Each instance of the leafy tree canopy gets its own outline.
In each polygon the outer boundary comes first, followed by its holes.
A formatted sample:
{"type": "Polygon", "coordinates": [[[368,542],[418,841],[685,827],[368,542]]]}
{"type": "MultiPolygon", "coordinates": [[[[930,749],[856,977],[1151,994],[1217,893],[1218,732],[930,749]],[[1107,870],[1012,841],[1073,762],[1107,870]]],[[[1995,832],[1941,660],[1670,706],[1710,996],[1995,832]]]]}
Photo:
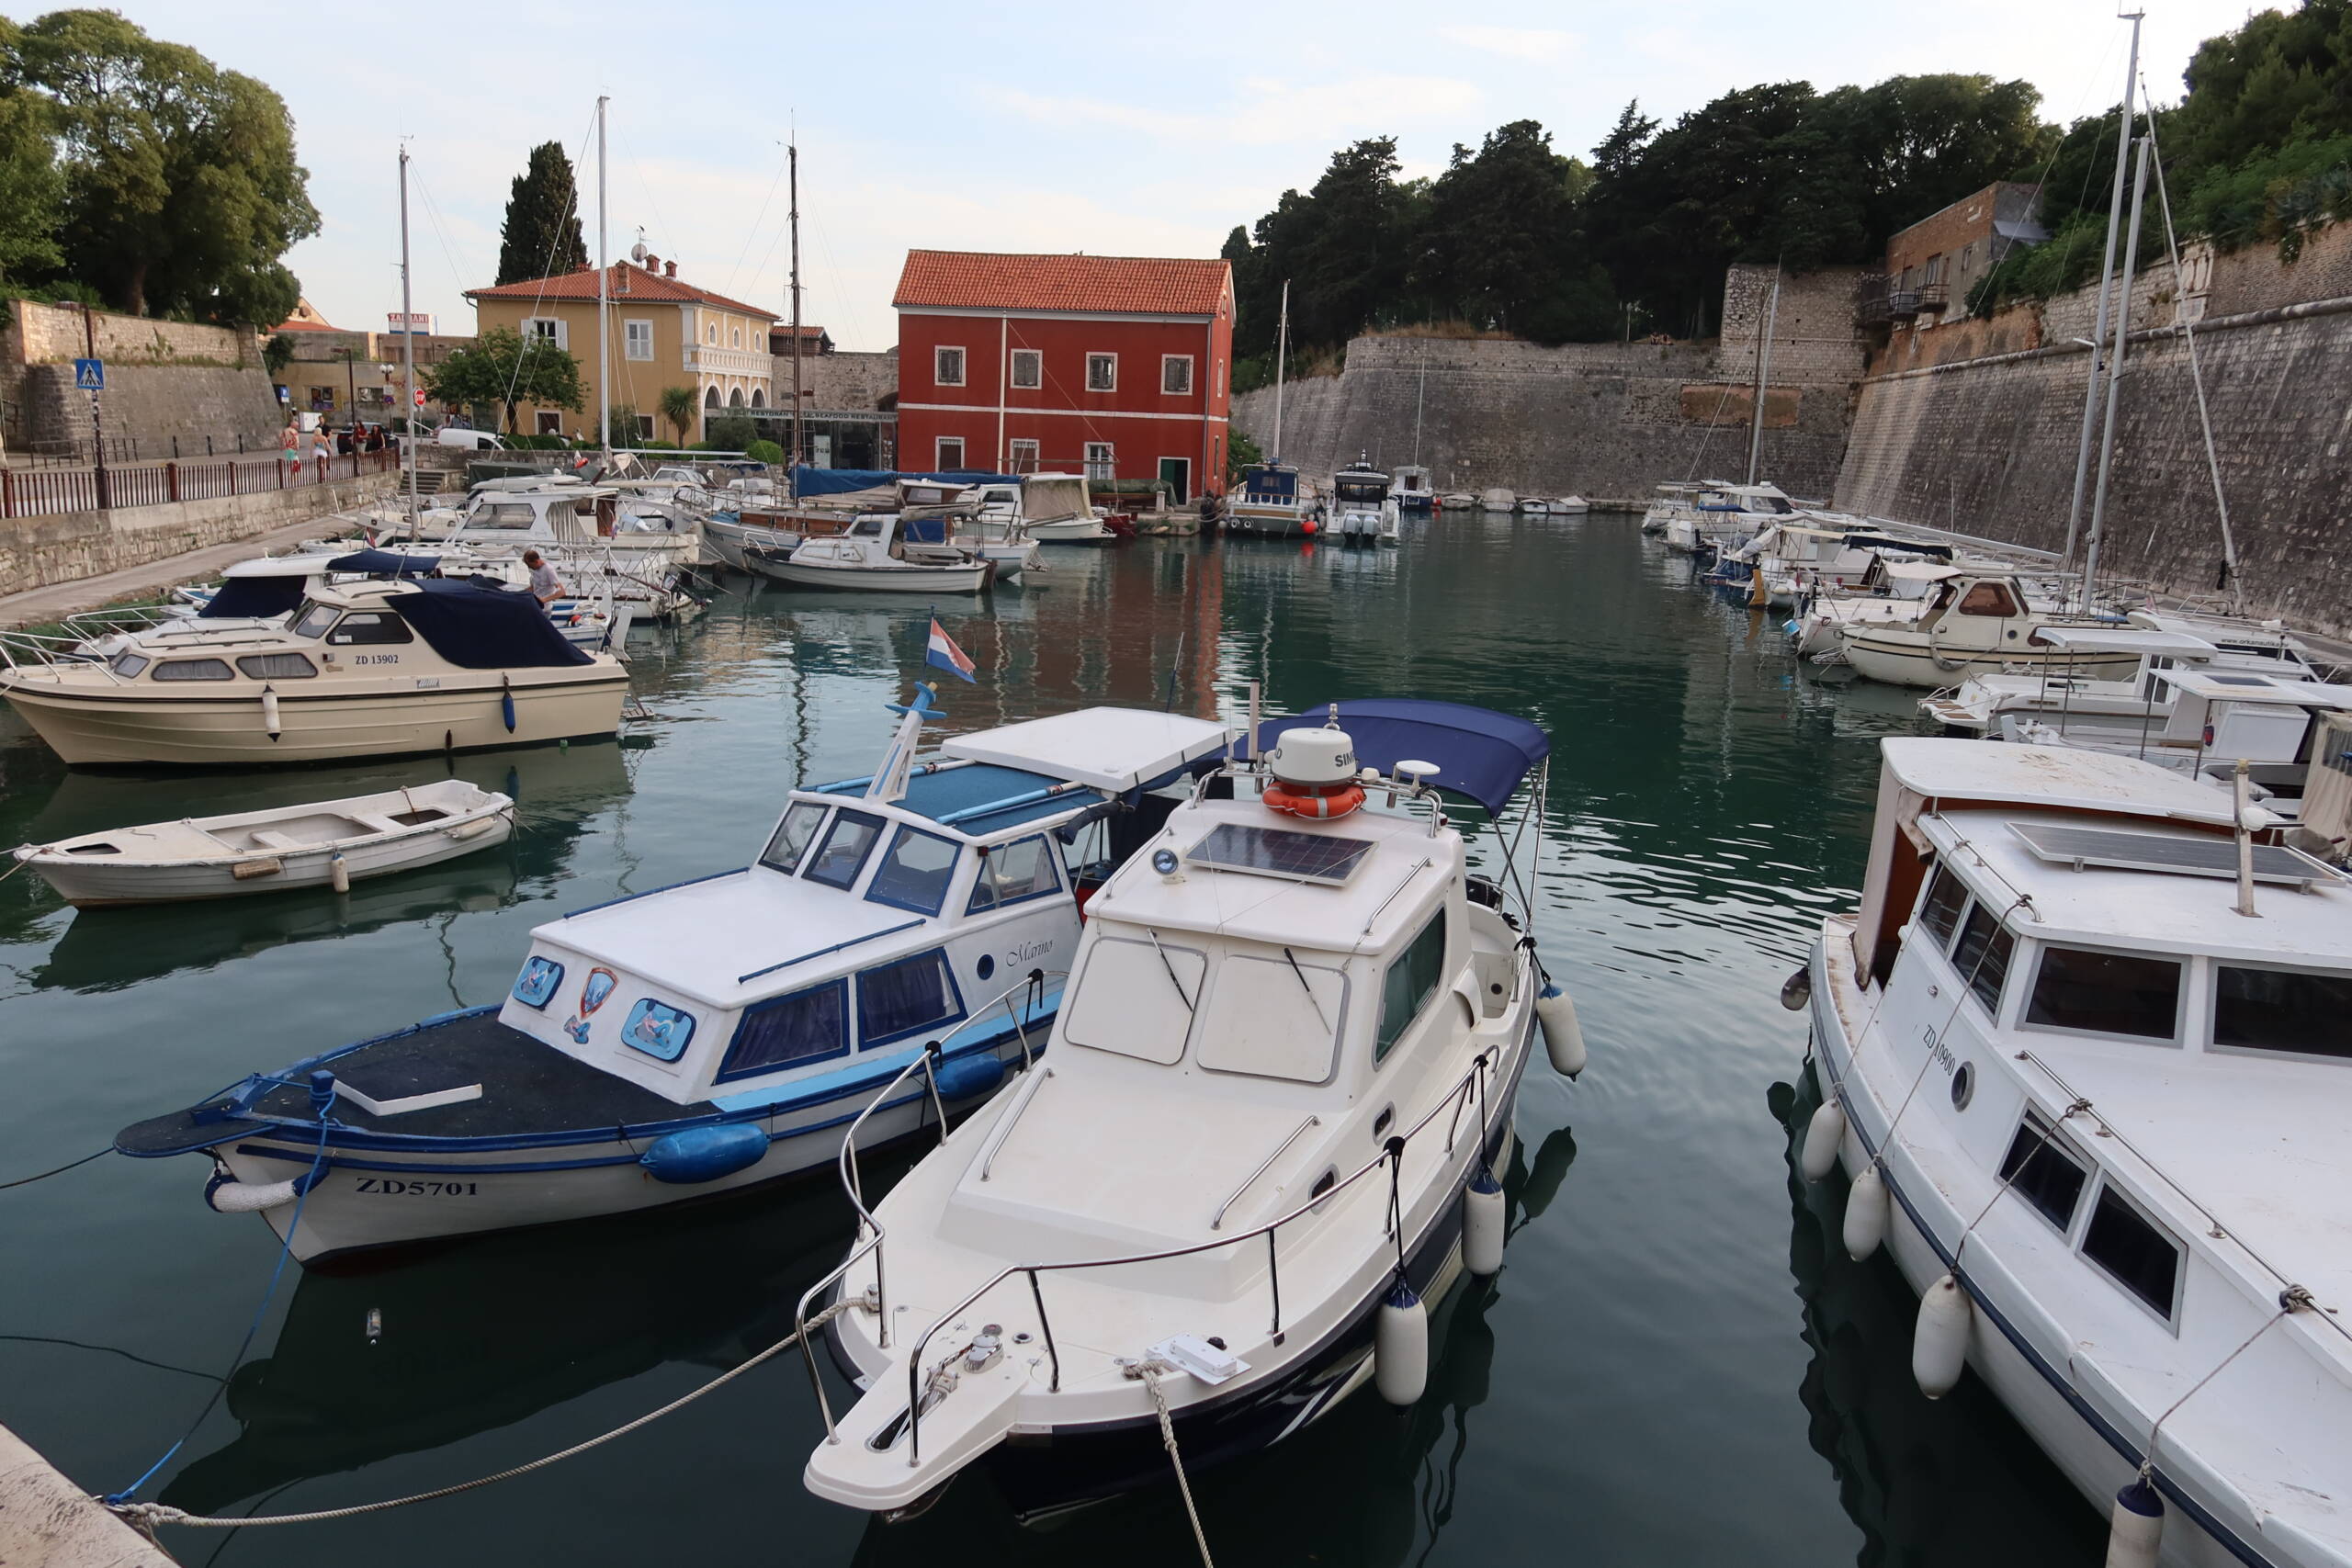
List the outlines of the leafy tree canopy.
{"type": "Polygon", "coordinates": [[[584,397],[578,359],[548,340],[523,337],[510,328],[495,327],[482,333],[472,343],[452,350],[441,365],[423,373],[428,394],[446,406],[490,405],[503,408],[506,432],[517,434],[516,410],[524,402],[582,412],[584,397]]]}
{"type": "Polygon", "coordinates": [[[513,180],[503,224],[496,285],[559,276],[585,269],[589,265],[576,198],[577,189],[574,168],[561,143],[548,141],[531,150],[526,172],[513,180]]]}

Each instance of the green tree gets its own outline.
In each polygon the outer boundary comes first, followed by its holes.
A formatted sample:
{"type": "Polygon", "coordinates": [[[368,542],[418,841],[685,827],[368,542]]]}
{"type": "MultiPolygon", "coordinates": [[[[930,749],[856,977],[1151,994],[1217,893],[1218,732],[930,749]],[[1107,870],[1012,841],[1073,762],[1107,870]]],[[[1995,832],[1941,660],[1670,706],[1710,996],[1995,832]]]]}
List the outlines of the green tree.
{"type": "MultiPolygon", "coordinates": [[[[49,107],[40,96],[10,85],[6,70],[0,70],[0,280],[22,281],[52,271],[63,259],[56,238],[62,220],[62,179],[54,156],[49,107]]],[[[13,61],[18,54],[19,28],[0,17],[0,62],[13,61]]]]}
{"type": "Polygon", "coordinates": [[[659,399],[660,415],[673,427],[677,442],[684,444],[699,411],[699,404],[692,387],[672,386],[662,389],[659,399]]]}
{"type": "Polygon", "coordinates": [[[290,334],[279,333],[270,337],[263,345],[262,357],[266,373],[274,379],[283,375],[288,366],[293,359],[298,345],[290,334]]]}
{"type": "Polygon", "coordinates": [[[707,446],[714,451],[742,451],[758,439],[757,425],[748,417],[740,412],[712,419],[706,427],[707,446]]]}
{"type": "Polygon", "coordinates": [[[548,340],[535,337],[526,340],[511,329],[497,326],[480,334],[473,343],[452,350],[441,365],[422,372],[428,394],[446,406],[490,405],[503,408],[505,431],[517,434],[516,408],[525,402],[582,412],[584,397],[578,359],[548,340]]]}
{"type": "Polygon", "coordinates": [[[1578,224],[1577,197],[1594,179],[1588,166],[1553,152],[1548,132],[1536,121],[1521,119],[1490,132],[1476,152],[1461,145],[1430,191],[1425,291],[1445,312],[1547,343],[1615,336],[1620,321],[1613,288],[1588,253],[1578,224]]]}
{"type": "Polygon", "coordinates": [[[513,180],[503,224],[496,282],[500,285],[559,276],[585,269],[589,263],[576,203],[577,184],[573,166],[560,142],[548,141],[531,150],[526,172],[513,180]]]}
{"type": "Polygon", "coordinates": [[[68,10],[45,15],[20,29],[6,62],[7,79],[48,96],[62,152],[65,195],[62,243],[66,268],[122,310],[182,313],[207,320],[274,322],[293,309],[300,288],[279,259],[292,244],[318,231],[319,218],[307,195],[307,174],[296,161],[293,128],[282,98],[258,80],[218,67],[193,49],[159,40],[112,11],[68,10]]]}

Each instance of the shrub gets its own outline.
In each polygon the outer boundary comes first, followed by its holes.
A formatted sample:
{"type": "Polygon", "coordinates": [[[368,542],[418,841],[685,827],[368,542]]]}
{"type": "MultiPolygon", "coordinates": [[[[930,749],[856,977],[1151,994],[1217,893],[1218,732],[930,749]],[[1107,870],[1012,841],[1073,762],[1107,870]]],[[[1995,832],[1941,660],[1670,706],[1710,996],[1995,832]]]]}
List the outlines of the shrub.
{"type": "Polygon", "coordinates": [[[775,466],[781,466],[786,460],[785,449],[776,442],[762,439],[750,442],[743,450],[747,458],[775,466]]]}

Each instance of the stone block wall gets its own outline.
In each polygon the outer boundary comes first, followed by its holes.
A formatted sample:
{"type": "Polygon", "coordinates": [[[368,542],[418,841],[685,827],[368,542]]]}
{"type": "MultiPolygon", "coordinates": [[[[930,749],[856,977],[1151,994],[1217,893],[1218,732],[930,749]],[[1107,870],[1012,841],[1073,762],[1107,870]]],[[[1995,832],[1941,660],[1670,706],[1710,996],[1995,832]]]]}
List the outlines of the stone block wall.
{"type": "Polygon", "coordinates": [[[16,299],[0,323],[0,400],[8,417],[0,435],[13,450],[86,453],[91,432],[89,394],[74,389],[73,360],[85,355],[90,335],[107,370],[102,410],[110,450],[119,461],[131,454],[117,441],[135,438],[139,457],[171,457],[175,436],[184,456],[217,452],[236,452],[241,435],[248,451],[269,449],[284,416],[249,331],[92,311],[86,332],[83,310],[16,299]]]}
{"type": "MultiPolygon", "coordinates": [[[[812,411],[840,412],[874,410],[898,392],[898,349],[876,353],[839,352],[820,355],[803,354],[802,384],[812,395],[805,400],[812,411]]],[[[788,406],[792,374],[792,358],[788,353],[773,356],[771,381],[780,403],[788,406]]]]}

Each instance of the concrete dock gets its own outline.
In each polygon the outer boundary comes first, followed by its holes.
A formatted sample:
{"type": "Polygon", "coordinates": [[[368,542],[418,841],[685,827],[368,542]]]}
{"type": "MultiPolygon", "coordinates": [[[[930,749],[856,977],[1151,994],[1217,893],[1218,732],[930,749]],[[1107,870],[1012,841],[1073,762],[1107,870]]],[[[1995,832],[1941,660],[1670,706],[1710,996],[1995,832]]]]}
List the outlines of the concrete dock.
{"type": "Polygon", "coordinates": [[[176,1568],[175,1560],[105,1509],[5,1426],[0,1426],[0,1568],[176,1568]]]}

